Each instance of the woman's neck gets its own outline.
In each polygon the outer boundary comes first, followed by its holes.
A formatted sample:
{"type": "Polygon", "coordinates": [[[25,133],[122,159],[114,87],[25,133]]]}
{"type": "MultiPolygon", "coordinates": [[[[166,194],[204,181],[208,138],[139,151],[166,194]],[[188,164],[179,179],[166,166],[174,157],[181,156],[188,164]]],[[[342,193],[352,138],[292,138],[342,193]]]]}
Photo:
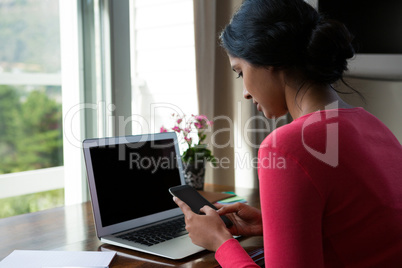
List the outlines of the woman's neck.
{"type": "Polygon", "coordinates": [[[329,86],[313,85],[308,86],[303,86],[299,91],[294,87],[288,87],[286,91],[286,100],[288,107],[289,112],[293,119],[296,119],[304,115],[320,110],[332,109],[341,108],[352,108],[354,107],[343,101],[333,89],[329,86]]]}

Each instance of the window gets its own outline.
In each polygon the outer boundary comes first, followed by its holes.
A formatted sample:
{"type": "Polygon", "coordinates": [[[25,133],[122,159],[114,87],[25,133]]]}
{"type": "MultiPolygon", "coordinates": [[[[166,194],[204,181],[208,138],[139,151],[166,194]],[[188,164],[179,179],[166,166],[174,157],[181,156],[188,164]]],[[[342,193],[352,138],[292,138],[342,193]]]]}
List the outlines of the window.
{"type": "MultiPolygon", "coordinates": [[[[195,57],[192,0],[130,0],[108,1],[95,0],[81,1],[33,0],[4,0],[0,4],[0,209],[6,197],[21,200],[22,195],[60,189],[49,193],[52,206],[63,204],[63,193],[66,205],[88,200],[84,163],[80,146],[83,139],[104,136],[158,132],[163,121],[169,120],[172,113],[198,113],[196,96],[195,57]],[[130,120],[125,133],[119,131],[119,119],[130,120]],[[130,16],[121,15],[129,10],[130,16]],[[55,194],[60,202],[53,199],[55,194]],[[61,72],[64,79],[61,85],[61,72]],[[131,68],[131,72],[124,71],[131,68]]],[[[31,201],[38,196],[25,196],[31,201]]],[[[35,204],[18,207],[37,207],[35,204]]],[[[30,209],[18,213],[34,211],[30,209]]]]}
{"type": "Polygon", "coordinates": [[[133,88],[132,97],[132,114],[140,116],[142,120],[137,120],[132,123],[133,133],[158,132],[164,122],[166,127],[171,126],[165,122],[171,122],[171,113],[177,113],[189,115],[198,113],[196,86],[195,59],[193,0],[135,0],[133,4],[131,18],[131,64],[133,88]]]}
{"type": "Polygon", "coordinates": [[[0,217],[28,212],[62,204],[64,199],[62,189],[49,193],[37,194],[44,191],[63,188],[63,177],[57,176],[63,171],[59,168],[55,168],[63,165],[62,110],[61,98],[59,8],[58,1],[44,0],[28,0],[24,1],[9,0],[0,2],[0,176],[0,217]]]}

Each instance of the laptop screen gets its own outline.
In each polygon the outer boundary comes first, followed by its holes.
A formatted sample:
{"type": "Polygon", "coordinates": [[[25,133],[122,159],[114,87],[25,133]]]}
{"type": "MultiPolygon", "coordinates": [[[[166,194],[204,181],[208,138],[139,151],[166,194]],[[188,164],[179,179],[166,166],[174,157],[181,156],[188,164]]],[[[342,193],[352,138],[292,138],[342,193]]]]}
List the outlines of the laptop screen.
{"type": "Polygon", "coordinates": [[[100,214],[102,225],[104,227],[172,209],[177,207],[168,191],[169,188],[181,184],[181,178],[177,164],[175,147],[175,143],[173,139],[161,139],[163,140],[141,141],[141,142],[99,146],[92,147],[89,149],[98,201],[100,214]]]}

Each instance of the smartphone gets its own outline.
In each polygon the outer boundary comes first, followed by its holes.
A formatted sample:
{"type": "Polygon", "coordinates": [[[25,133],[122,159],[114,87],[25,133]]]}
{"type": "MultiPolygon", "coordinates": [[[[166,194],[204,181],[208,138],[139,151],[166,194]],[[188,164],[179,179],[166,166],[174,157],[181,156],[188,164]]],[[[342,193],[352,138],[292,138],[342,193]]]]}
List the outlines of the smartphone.
{"type": "MultiPolygon", "coordinates": [[[[191,186],[185,185],[179,185],[181,186],[177,186],[169,188],[169,192],[174,196],[178,197],[180,199],[188,205],[194,213],[199,214],[201,214],[200,211],[201,208],[206,205],[216,210],[218,209],[207,200],[198,192],[193,188],[191,186]]],[[[230,220],[230,219],[223,215],[221,217],[225,224],[227,228],[230,228],[233,224],[230,220]]]]}

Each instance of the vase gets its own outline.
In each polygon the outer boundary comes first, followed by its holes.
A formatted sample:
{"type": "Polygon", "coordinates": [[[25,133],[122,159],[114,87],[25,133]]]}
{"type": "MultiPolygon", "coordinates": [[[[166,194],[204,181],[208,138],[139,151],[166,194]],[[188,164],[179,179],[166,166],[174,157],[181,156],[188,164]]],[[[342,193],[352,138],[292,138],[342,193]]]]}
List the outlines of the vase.
{"type": "Polygon", "coordinates": [[[191,163],[184,163],[183,161],[184,171],[184,176],[186,184],[196,189],[197,190],[203,190],[204,188],[205,176],[205,162],[203,161],[197,161],[199,162],[191,163]]]}

